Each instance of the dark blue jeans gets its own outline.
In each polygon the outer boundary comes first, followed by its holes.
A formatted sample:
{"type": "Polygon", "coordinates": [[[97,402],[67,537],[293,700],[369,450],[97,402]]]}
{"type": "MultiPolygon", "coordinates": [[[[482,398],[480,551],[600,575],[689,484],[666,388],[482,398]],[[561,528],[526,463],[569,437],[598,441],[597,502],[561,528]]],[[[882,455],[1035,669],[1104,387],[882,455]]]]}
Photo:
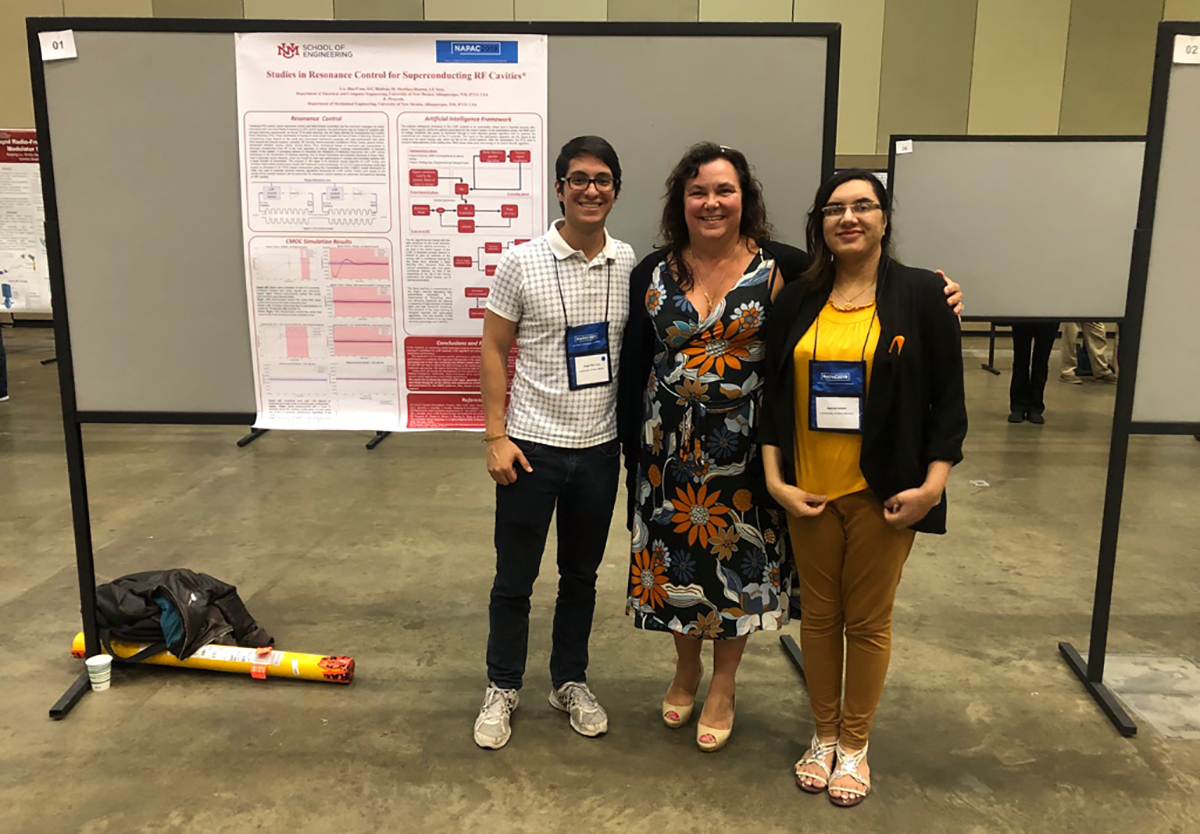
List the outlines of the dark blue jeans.
{"type": "Polygon", "coordinates": [[[569,681],[586,681],[589,640],[595,606],[597,571],[602,559],[617,493],[619,476],[619,443],[615,440],[592,448],[569,449],[516,440],[534,472],[519,470],[516,483],[496,487],[496,520],[495,524],[496,572],[489,605],[490,631],[487,648],[488,679],[501,688],[520,689],[526,665],[531,594],[538,574],[552,516],[557,509],[557,561],[559,578],[553,628],[550,668],[552,683],[556,688],[569,681]]]}

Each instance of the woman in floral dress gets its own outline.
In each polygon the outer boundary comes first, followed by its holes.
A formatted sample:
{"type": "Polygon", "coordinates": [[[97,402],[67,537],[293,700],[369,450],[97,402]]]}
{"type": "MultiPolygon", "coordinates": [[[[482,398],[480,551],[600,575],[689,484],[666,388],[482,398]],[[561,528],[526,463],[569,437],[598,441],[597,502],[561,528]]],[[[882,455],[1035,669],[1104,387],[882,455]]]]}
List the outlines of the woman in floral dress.
{"type": "Polygon", "coordinates": [[[632,275],[630,323],[621,360],[622,420],[630,488],[632,552],[628,607],[638,628],[674,633],[677,669],[661,708],[667,726],[681,727],[690,717],[701,676],[702,640],[714,641],[713,674],[697,730],[697,743],[703,750],[719,750],[732,731],[736,673],[749,633],[778,629],[787,619],[785,518],[767,493],[755,436],[764,372],[763,330],[774,294],[807,264],[803,251],[768,241],[769,228],[760,187],[741,152],[704,142],[690,149],[670,176],[661,232],[666,246],[643,261],[632,275]]]}

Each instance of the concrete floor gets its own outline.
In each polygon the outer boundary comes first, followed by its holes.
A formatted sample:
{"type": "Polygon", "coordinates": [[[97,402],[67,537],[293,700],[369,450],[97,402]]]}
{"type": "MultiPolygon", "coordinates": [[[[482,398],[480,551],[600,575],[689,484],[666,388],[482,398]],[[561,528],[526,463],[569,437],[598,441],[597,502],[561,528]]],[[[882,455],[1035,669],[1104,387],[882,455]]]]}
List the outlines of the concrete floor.
{"type": "MultiPolygon", "coordinates": [[[[752,639],[742,670],[736,731],[728,748],[712,756],[696,750],[693,731],[670,732],[658,722],[657,706],[670,675],[671,649],[662,636],[635,632],[622,612],[627,553],[623,517],[614,522],[595,624],[590,680],[611,715],[611,733],[598,741],[581,738],[545,703],[552,581],[540,582],[535,598],[530,670],[511,745],[499,753],[477,750],[469,732],[483,689],[493,495],[475,434],[396,435],[368,454],[365,434],[278,433],[239,451],[237,428],[95,426],[85,430],[96,556],[101,579],[150,568],[188,566],[237,584],[251,611],[285,649],[353,654],[359,678],[349,687],[150,668],[118,669],[110,692],[87,696],[65,722],[48,721],[46,710],[81,670],[67,652],[78,621],[76,580],[55,369],[37,363],[53,351],[48,330],[8,329],[12,401],[0,406],[0,640],[0,830],[7,832],[435,832],[684,831],[827,832],[1157,832],[1200,832],[1200,744],[1164,740],[1144,725],[1135,739],[1120,738],[1057,656],[1060,638],[1086,649],[1114,389],[1049,383],[1046,426],[1005,424],[1007,379],[976,370],[979,342],[970,345],[967,384],[972,423],[965,462],[952,474],[950,536],[918,538],[897,603],[897,649],[871,747],[876,793],[850,812],[796,790],[789,773],[811,731],[804,692],[773,636],[752,639]]],[[[1200,484],[1200,444],[1188,436],[1133,439],[1110,643],[1113,652],[1200,657],[1200,484]]]]}

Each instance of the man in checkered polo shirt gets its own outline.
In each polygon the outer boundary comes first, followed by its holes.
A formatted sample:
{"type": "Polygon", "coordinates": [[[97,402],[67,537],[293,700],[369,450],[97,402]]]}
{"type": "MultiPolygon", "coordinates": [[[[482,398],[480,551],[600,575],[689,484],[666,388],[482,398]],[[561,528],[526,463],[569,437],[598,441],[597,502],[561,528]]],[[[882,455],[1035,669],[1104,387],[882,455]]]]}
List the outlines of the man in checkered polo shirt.
{"type": "Polygon", "coordinates": [[[568,141],[557,158],[555,189],[564,215],[543,236],[509,250],[498,265],[485,318],[481,365],[488,472],[497,483],[495,537],[497,562],[489,609],[490,629],[487,651],[489,685],[473,733],[479,747],[498,749],[508,742],[526,663],[530,601],[552,516],[557,511],[559,585],[553,625],[550,705],[569,714],[571,727],[586,737],[607,732],[608,717],[586,684],[589,639],[595,602],[597,570],[602,558],[618,488],[619,450],[615,415],[617,360],[628,311],[629,278],[636,261],[632,247],[608,236],[604,224],[619,195],[621,168],[610,143],[594,135],[568,141]],[[507,359],[515,338],[519,353],[506,415],[507,359]]]}

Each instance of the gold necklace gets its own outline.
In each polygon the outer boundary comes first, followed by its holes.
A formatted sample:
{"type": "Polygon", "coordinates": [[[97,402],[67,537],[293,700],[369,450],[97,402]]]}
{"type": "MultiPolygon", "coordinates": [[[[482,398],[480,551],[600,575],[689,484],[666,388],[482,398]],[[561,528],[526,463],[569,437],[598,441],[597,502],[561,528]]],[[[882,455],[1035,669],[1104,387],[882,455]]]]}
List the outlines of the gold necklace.
{"type": "Polygon", "coordinates": [[[865,286],[852,297],[848,297],[839,289],[834,287],[833,292],[841,296],[844,306],[839,306],[834,302],[831,296],[830,303],[834,308],[845,312],[851,312],[857,310],[865,309],[874,303],[874,299],[862,305],[856,307],[852,304],[866,292],[874,289],[877,282],[873,281],[865,286]]]}

